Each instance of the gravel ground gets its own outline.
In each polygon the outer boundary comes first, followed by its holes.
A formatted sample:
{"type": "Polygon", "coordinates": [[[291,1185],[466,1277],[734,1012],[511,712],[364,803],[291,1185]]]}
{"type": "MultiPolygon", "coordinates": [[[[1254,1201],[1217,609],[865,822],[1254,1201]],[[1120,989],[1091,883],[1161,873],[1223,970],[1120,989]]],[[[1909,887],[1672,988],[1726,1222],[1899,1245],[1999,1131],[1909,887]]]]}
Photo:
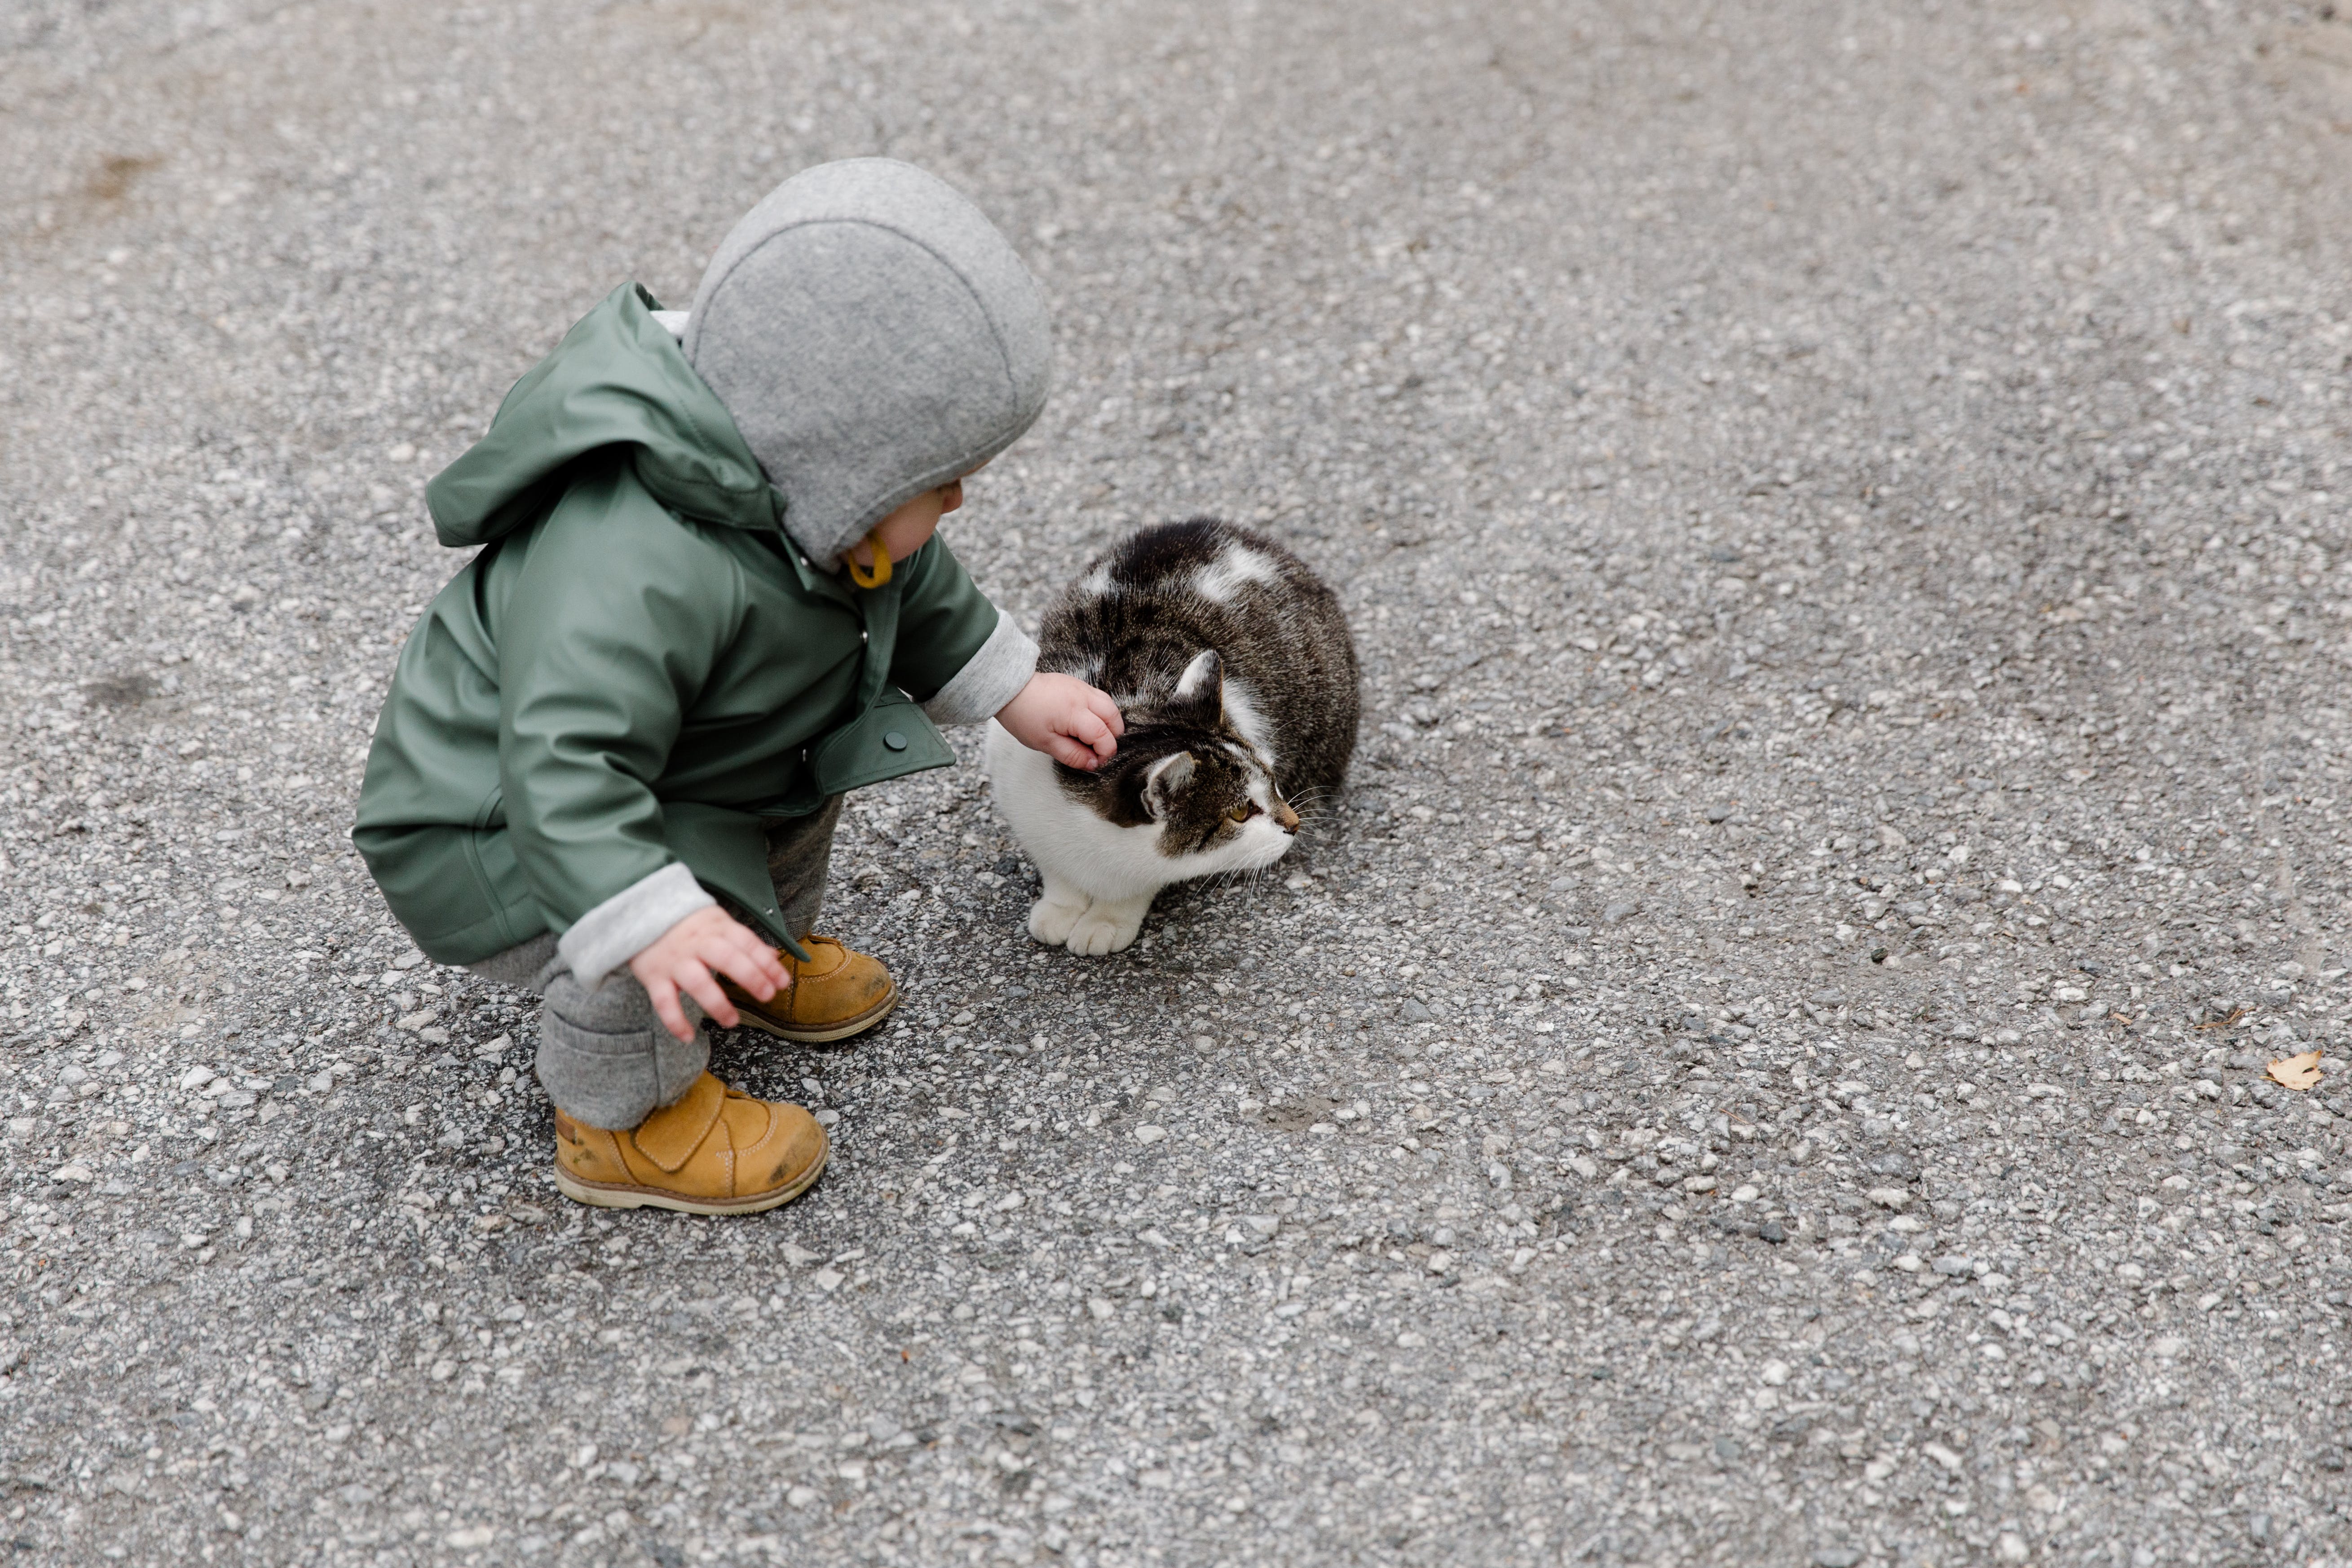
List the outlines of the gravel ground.
{"type": "Polygon", "coordinates": [[[1154,1563],[2352,1563],[2347,1374],[2352,752],[2347,279],[2352,20],[2232,4],[1565,5],[996,4],[16,4],[0,22],[0,1534],[25,1562],[1154,1563]],[[1174,894],[1127,955],[1076,961],[1022,934],[1031,877],[971,767],[868,793],[845,823],[831,928],[895,965],[908,1002],[886,1033],[842,1050],[722,1043],[721,1071],[833,1118],[836,1162],[811,1197],[751,1222],[581,1212],[554,1195],[523,999],[423,962],[389,920],[344,840],[363,748],[395,647],[454,560],[431,545],[417,493],[568,321],[625,276],[679,303],[735,214],[796,166],[878,150],[926,163],[972,192],[1027,252],[1056,303],[1061,380],[1044,425],[978,484],[950,532],[983,583],[1025,617],[1099,545],[1139,522],[1212,510],[1280,531],[1340,585],[1367,659],[1367,735],[1351,797],[1258,885],[1174,894]],[[2291,1093],[2263,1066],[2320,1050],[2321,1085],[2291,1093]]]}

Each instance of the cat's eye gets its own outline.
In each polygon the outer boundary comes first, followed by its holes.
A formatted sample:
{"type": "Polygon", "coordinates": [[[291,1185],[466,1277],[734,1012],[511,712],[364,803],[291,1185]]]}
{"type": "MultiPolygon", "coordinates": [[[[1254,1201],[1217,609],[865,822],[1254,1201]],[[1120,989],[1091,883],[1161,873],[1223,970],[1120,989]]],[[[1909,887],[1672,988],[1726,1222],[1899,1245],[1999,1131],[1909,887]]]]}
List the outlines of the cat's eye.
{"type": "Polygon", "coordinates": [[[1260,814],[1260,808],[1254,803],[1246,803],[1243,805],[1229,808],[1225,814],[1228,818],[1236,823],[1244,823],[1253,816],[1260,814]]]}

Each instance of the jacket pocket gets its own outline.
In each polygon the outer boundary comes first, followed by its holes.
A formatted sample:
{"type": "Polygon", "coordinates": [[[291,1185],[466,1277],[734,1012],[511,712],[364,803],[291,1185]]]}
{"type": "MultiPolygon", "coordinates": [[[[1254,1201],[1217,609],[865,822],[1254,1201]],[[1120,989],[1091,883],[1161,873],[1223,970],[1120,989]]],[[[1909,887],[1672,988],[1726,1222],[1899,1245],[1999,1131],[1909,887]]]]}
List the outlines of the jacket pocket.
{"type": "Polygon", "coordinates": [[[858,718],[813,744],[793,789],[762,816],[802,816],[821,808],[827,797],[920,771],[954,765],[955,754],[939,731],[911,699],[893,690],[858,718]]]}

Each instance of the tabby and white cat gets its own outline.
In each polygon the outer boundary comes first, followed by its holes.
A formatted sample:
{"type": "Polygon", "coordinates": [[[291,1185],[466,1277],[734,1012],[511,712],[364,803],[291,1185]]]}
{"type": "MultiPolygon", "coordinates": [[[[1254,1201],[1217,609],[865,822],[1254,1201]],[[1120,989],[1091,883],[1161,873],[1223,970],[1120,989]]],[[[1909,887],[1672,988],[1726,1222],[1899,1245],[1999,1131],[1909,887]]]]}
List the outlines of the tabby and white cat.
{"type": "Polygon", "coordinates": [[[1123,951],[1135,938],[1154,897],[1164,886],[1209,874],[1257,871],[1277,861],[1293,845],[1302,810],[1320,805],[1343,783],[1359,727],[1358,661],[1337,596],[1289,550],[1254,531],[1203,517],[1140,530],[1093,563],[1044,616],[1039,668],[1076,675],[1114,697],[1128,725],[1115,755],[1093,774],[1068,768],[1021,745],[992,721],[988,755],[997,805],[1043,875],[1043,892],[1028,921],[1035,939],[1088,955],[1123,951]]]}

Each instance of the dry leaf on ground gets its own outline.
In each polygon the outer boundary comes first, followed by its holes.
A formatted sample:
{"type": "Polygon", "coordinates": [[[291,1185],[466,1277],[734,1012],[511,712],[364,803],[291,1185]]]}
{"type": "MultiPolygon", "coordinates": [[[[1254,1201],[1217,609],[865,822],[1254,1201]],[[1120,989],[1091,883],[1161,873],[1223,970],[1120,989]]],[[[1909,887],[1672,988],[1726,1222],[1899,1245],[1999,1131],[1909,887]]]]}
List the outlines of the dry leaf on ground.
{"type": "Polygon", "coordinates": [[[2315,1049],[2286,1058],[2271,1062],[2267,1070],[2269,1078],[2292,1089],[2306,1090],[2316,1085],[2323,1078],[2319,1067],[2321,1053],[2315,1049]]]}

